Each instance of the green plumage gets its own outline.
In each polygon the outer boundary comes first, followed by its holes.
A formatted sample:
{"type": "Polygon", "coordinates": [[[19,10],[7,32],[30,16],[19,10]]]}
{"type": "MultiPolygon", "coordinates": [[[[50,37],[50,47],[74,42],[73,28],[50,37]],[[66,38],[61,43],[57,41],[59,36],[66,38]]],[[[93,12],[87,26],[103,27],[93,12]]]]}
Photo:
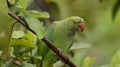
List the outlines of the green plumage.
{"type": "MultiPolygon", "coordinates": [[[[48,29],[46,37],[53,43],[54,43],[57,48],[61,48],[59,49],[64,53],[66,53],[69,49],[73,42],[74,37],[76,32],[79,31],[79,23],[83,22],[82,18],[76,16],[74,17],[67,18],[65,19],[60,21],[56,21],[52,23],[48,29]]],[[[58,59],[57,56],[55,56],[53,52],[46,46],[45,45],[43,52],[43,59],[44,63],[43,61],[43,67],[47,67],[49,64],[49,67],[52,67],[52,64],[50,63],[53,63],[58,59]]]]}

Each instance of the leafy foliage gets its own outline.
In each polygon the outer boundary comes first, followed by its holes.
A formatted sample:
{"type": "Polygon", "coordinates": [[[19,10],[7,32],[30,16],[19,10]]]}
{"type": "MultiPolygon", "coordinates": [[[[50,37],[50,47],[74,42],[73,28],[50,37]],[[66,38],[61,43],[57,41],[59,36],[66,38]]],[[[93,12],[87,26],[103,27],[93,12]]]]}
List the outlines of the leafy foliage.
{"type": "Polygon", "coordinates": [[[111,67],[119,67],[120,63],[120,50],[118,50],[113,57],[111,63],[111,67]]]}
{"type": "Polygon", "coordinates": [[[1,0],[0,3],[0,20],[1,18],[0,25],[0,47],[1,45],[0,50],[3,51],[3,56],[2,56],[5,60],[7,56],[8,56],[9,52],[8,48],[9,49],[8,45],[9,47],[10,37],[11,33],[10,30],[10,26],[15,22],[12,18],[8,16],[8,12],[9,10],[7,6],[6,0],[1,0]]]}
{"type": "Polygon", "coordinates": [[[42,24],[43,23],[39,22],[39,20],[35,18],[30,16],[31,17],[27,16],[25,18],[28,23],[29,27],[36,33],[39,39],[41,39],[45,36],[45,32],[43,26],[42,28],[42,24]]]}
{"type": "MultiPolygon", "coordinates": [[[[65,0],[46,0],[43,2],[45,7],[42,7],[47,10],[49,11],[45,12],[47,11],[42,11],[41,7],[41,5],[39,10],[30,10],[28,6],[35,1],[32,0],[0,0],[0,20],[1,18],[0,25],[0,67],[40,67],[43,65],[45,66],[43,67],[48,67],[52,66],[57,67],[69,67],[66,65],[47,47],[46,49],[46,45],[40,40],[44,37],[47,36],[47,38],[53,42],[56,46],[62,48],[63,52],[70,58],[77,67],[93,67],[97,66],[102,67],[120,67],[120,50],[118,50],[113,56],[113,51],[116,51],[116,49],[119,49],[119,42],[120,38],[118,37],[120,32],[119,29],[120,28],[119,23],[119,12],[120,0],[101,0],[97,1],[93,0],[89,1],[85,0],[69,0],[71,1],[65,0]],[[74,15],[81,16],[85,18],[86,22],[86,28],[85,32],[82,33],[78,32],[75,37],[75,39],[73,39],[69,40],[71,35],[67,36],[68,34],[65,32],[69,32],[66,27],[71,24],[65,23],[67,24],[60,24],[60,22],[72,22],[68,20],[62,20],[53,22],[50,26],[49,24],[50,24],[49,18],[53,17],[52,18],[52,20],[61,19],[74,15]],[[26,23],[23,23],[32,30],[32,32],[24,27],[15,20],[8,15],[8,12],[11,12],[15,14],[22,20],[26,23]],[[69,51],[67,47],[66,49],[64,43],[70,43],[67,45],[72,45],[69,51]],[[113,50],[113,44],[118,44],[118,47],[117,45],[115,50],[115,47],[113,50]],[[112,21],[112,16],[115,22],[115,24],[111,23],[112,21]],[[109,63],[107,60],[112,57],[111,61],[109,63]],[[12,7],[6,6],[8,5],[7,1],[8,1],[11,6],[12,7]],[[93,56],[94,53],[100,56],[93,56]],[[105,59],[103,60],[99,57],[104,57],[105,59]],[[102,60],[102,62],[98,62],[98,58],[100,58],[99,61],[102,60]],[[52,63],[49,62],[54,60],[56,61],[52,63]],[[67,39],[66,41],[62,41],[63,39],[67,39]],[[42,54],[47,54],[46,57],[42,54]],[[44,65],[45,64],[46,64],[48,63],[51,65],[44,65]],[[91,50],[93,53],[89,54],[91,50]],[[107,62],[106,65],[102,63],[107,62]],[[98,65],[98,64],[102,64],[103,65],[98,65]],[[68,52],[65,51],[68,50],[68,52]],[[60,39],[58,38],[61,37],[60,39]],[[48,54],[47,52],[48,49],[48,54]],[[93,54],[92,56],[90,55],[93,54]]],[[[40,5],[41,3],[43,1],[40,1],[40,5]]]]}

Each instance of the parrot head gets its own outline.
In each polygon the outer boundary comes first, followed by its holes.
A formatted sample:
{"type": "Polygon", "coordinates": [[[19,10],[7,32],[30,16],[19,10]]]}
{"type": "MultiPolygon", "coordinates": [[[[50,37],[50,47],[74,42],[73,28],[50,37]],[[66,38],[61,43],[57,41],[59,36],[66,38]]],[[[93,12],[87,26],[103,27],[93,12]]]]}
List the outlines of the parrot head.
{"type": "Polygon", "coordinates": [[[80,30],[82,33],[84,30],[84,22],[85,22],[82,18],[75,16],[77,17],[71,17],[73,22],[79,31],[80,30]]]}

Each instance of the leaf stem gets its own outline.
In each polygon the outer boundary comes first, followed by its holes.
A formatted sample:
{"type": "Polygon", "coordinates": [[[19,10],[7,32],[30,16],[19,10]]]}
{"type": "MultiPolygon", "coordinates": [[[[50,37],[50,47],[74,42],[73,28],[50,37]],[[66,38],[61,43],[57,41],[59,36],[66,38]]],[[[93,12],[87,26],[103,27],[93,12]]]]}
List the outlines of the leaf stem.
{"type": "Polygon", "coordinates": [[[7,58],[8,59],[10,59],[10,43],[12,36],[13,29],[16,23],[16,22],[12,24],[9,30],[9,34],[10,34],[9,38],[9,42],[7,50],[8,51],[7,58]]]}

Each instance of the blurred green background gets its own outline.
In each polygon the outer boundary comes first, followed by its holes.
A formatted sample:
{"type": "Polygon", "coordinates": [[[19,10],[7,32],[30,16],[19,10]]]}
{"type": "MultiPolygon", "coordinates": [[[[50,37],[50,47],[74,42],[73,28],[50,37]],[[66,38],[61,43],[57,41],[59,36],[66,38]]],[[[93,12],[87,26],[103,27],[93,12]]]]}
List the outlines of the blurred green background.
{"type": "Polygon", "coordinates": [[[35,0],[34,3],[32,3],[29,9],[36,9],[40,8],[41,10],[49,12],[51,16],[50,19],[51,21],[55,20],[59,20],[72,16],[78,16],[82,17],[85,21],[85,31],[82,33],[78,33],[75,38],[76,43],[81,46],[81,49],[86,48],[87,48],[86,52],[87,56],[97,57],[96,58],[94,65],[95,66],[106,64],[109,64],[112,57],[118,49],[120,49],[120,15],[120,8],[119,10],[120,3],[119,5],[120,1],[118,0],[35,0]],[[34,8],[34,6],[36,6],[39,8],[34,8]]]}

